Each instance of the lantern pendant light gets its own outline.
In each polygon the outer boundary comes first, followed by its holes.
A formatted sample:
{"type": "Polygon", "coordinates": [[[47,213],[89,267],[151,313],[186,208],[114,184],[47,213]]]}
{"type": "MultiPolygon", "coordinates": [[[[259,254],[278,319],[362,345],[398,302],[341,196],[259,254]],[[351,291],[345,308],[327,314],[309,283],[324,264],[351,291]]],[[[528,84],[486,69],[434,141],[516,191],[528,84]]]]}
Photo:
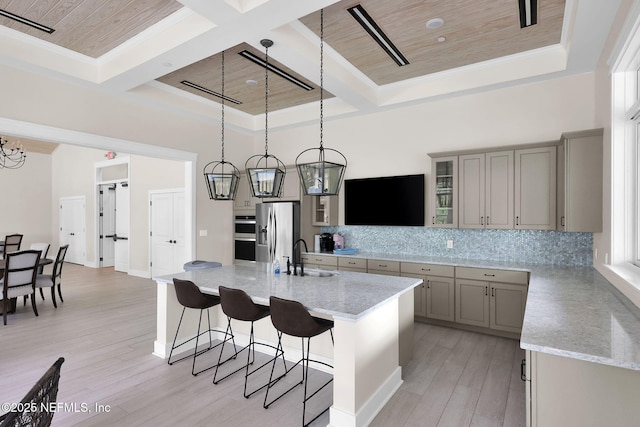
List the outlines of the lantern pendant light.
{"type": "Polygon", "coordinates": [[[238,169],[231,163],[224,161],[224,133],[225,129],[224,125],[225,103],[225,79],[224,72],[225,68],[224,59],[224,51],[222,51],[222,81],[221,98],[222,102],[221,107],[221,161],[213,161],[204,166],[204,175],[210,199],[215,200],[234,200],[236,196],[240,175],[238,169]],[[212,169],[206,171],[210,165],[212,169]]]}
{"type": "Polygon", "coordinates": [[[264,155],[255,155],[249,158],[245,164],[246,173],[249,180],[250,187],[253,197],[264,198],[268,198],[281,197],[286,169],[283,163],[274,156],[268,153],[268,48],[272,46],[273,42],[267,39],[262,39],[261,44],[265,49],[265,151],[264,155]]]}
{"type": "Polygon", "coordinates": [[[347,161],[344,155],[335,149],[324,148],[323,143],[323,67],[324,27],[323,8],[320,12],[321,21],[320,26],[320,148],[310,148],[300,153],[296,159],[296,163],[302,187],[305,195],[315,195],[319,196],[332,195],[338,195],[346,167],[347,161]],[[301,157],[309,157],[314,160],[307,163],[300,163],[301,157]],[[335,161],[328,161],[325,156],[330,151],[332,157],[338,160],[335,161]],[[310,156],[307,154],[315,152],[316,156],[310,156]]]}

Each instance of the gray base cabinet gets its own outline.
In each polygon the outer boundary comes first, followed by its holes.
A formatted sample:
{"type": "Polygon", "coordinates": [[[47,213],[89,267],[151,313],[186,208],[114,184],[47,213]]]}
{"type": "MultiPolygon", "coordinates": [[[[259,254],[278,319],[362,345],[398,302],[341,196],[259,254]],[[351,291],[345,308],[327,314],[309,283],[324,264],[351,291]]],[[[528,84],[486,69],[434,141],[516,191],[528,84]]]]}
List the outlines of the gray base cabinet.
{"type": "Polygon", "coordinates": [[[455,296],[454,283],[454,267],[450,266],[406,262],[402,262],[400,266],[401,275],[405,277],[411,277],[423,279],[423,284],[414,289],[414,296],[415,316],[452,322],[455,322],[454,294],[455,296]]]}
{"type": "Polygon", "coordinates": [[[517,334],[521,332],[524,315],[529,278],[527,272],[508,270],[500,270],[460,267],[456,267],[456,322],[464,324],[517,334]]]}

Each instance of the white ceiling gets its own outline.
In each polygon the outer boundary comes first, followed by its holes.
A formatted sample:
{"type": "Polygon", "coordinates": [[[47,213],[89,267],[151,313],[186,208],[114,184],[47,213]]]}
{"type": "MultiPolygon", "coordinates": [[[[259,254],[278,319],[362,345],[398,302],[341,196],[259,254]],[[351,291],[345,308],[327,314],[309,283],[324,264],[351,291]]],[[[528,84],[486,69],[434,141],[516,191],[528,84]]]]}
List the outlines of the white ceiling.
{"type": "MultiPolygon", "coordinates": [[[[179,0],[183,7],[100,57],[93,58],[53,44],[11,28],[0,25],[0,63],[72,81],[91,88],[143,102],[151,102],[184,113],[210,117],[219,107],[217,103],[160,82],[156,79],[225,50],[245,43],[259,51],[264,51],[259,40],[266,38],[275,41],[268,56],[309,81],[319,85],[319,40],[315,33],[301,22],[302,18],[320,9],[339,2],[335,0],[228,0],[222,1],[200,0],[179,0]]],[[[367,113],[482,90],[591,71],[595,68],[619,4],[619,0],[566,0],[561,40],[557,44],[383,85],[377,84],[325,43],[324,72],[324,88],[335,97],[325,101],[325,118],[367,113]]],[[[270,128],[285,127],[316,121],[318,116],[318,102],[313,102],[269,113],[270,128]]],[[[250,132],[260,131],[264,124],[264,116],[247,114],[227,105],[226,121],[230,126],[250,132]]]]}

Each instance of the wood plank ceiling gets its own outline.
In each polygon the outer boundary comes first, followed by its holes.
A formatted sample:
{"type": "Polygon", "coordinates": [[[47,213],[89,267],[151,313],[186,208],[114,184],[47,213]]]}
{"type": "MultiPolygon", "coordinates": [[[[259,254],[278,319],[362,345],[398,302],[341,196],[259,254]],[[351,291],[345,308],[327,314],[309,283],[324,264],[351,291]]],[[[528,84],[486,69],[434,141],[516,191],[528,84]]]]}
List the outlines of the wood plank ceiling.
{"type": "MultiPolygon", "coordinates": [[[[536,25],[520,28],[518,0],[359,0],[343,0],[325,8],[325,43],[378,86],[386,85],[560,43],[566,0],[538,0],[536,25]],[[360,25],[347,9],[359,3],[407,59],[408,65],[398,66],[360,25]],[[433,18],[441,18],[445,24],[436,30],[427,28],[426,23],[433,18]]],[[[53,28],[54,32],[49,34],[0,15],[1,25],[93,58],[98,58],[182,8],[182,3],[170,0],[0,0],[0,9],[53,28]]],[[[252,115],[264,114],[264,69],[237,54],[246,49],[264,60],[264,53],[244,42],[226,50],[225,58],[225,95],[238,100],[242,104],[228,106],[252,115]],[[256,84],[247,84],[252,79],[256,84]]],[[[189,81],[215,92],[221,91],[220,52],[155,79],[157,81],[195,95],[219,102],[217,97],[185,86],[182,81],[189,81]]],[[[318,101],[319,88],[296,72],[294,64],[282,65],[270,58],[270,62],[313,88],[305,90],[278,76],[269,77],[269,112],[318,101]]],[[[318,11],[299,19],[303,24],[318,35],[320,18],[318,11]]],[[[333,96],[325,91],[325,99],[333,96]]]]}

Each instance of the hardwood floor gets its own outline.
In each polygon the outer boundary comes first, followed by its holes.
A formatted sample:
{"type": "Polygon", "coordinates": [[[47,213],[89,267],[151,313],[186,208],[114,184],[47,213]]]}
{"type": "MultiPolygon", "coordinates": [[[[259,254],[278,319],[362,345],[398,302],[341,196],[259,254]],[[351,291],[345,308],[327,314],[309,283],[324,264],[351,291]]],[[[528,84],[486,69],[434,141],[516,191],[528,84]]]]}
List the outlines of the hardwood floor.
{"type": "MultiPolygon", "coordinates": [[[[49,293],[45,292],[45,302],[38,297],[39,318],[34,316],[29,303],[25,306],[20,302],[16,313],[9,316],[7,326],[0,327],[0,402],[18,402],[51,364],[60,356],[64,357],[58,399],[63,404],[54,416],[52,426],[109,426],[113,425],[160,426],[297,426],[301,424],[301,391],[292,392],[266,410],[262,408],[263,391],[246,400],[242,395],[244,379],[242,374],[237,374],[217,385],[212,384],[212,371],[192,377],[190,360],[171,365],[151,354],[156,332],[156,286],[154,281],[134,277],[108,269],[92,269],[65,263],[62,290],[65,301],[54,310],[49,293]]],[[[520,379],[519,365],[523,355],[516,341],[416,323],[414,357],[405,372],[403,385],[371,424],[375,426],[524,426],[524,386],[520,379]]],[[[330,386],[310,407],[311,412],[331,402],[330,386]]],[[[249,387],[266,383],[266,372],[252,379],[249,387]]],[[[326,412],[312,425],[327,426],[329,417],[326,412]]],[[[326,374],[316,372],[312,379],[316,384],[326,378],[326,374]]],[[[292,384],[299,378],[295,372],[284,379],[292,384]]],[[[205,357],[216,358],[218,353],[210,352],[205,357]]]]}

